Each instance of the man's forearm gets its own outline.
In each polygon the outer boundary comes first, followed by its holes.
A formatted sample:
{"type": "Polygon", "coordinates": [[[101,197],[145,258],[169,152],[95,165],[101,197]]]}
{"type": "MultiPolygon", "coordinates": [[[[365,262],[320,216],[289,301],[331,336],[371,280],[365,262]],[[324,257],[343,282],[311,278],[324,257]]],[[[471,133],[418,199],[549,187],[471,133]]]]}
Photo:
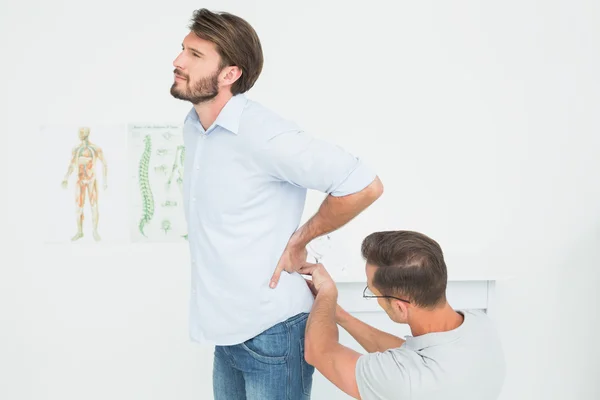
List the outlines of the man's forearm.
{"type": "Polygon", "coordinates": [[[369,353],[380,352],[386,351],[386,350],[399,347],[406,341],[398,337],[383,331],[377,329],[363,322],[344,311],[338,311],[337,323],[341,326],[369,353]]]}
{"type": "Polygon", "coordinates": [[[317,295],[307,322],[305,337],[305,352],[307,360],[315,359],[315,355],[321,354],[334,344],[339,342],[339,333],[337,325],[335,321],[335,313],[337,302],[337,291],[332,291],[328,292],[322,292],[317,295]]]}
{"type": "Polygon", "coordinates": [[[338,229],[347,223],[359,214],[381,196],[383,189],[383,185],[377,176],[374,181],[361,191],[350,195],[338,197],[328,195],[321,205],[317,213],[298,229],[294,236],[294,241],[301,246],[305,246],[314,239],[338,229]]]}

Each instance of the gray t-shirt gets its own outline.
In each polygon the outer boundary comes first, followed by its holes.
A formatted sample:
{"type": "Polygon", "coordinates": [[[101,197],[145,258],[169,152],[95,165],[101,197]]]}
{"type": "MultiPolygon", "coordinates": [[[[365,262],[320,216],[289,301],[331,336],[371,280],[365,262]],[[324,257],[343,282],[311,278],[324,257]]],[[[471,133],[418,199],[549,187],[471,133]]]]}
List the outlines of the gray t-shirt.
{"type": "Polygon", "coordinates": [[[416,337],[407,336],[404,344],[399,348],[363,355],[358,360],[356,368],[356,376],[359,392],[363,400],[409,400],[494,400],[498,398],[505,378],[505,361],[502,347],[493,323],[483,311],[469,310],[460,310],[465,319],[460,326],[452,331],[431,333],[416,337]]]}

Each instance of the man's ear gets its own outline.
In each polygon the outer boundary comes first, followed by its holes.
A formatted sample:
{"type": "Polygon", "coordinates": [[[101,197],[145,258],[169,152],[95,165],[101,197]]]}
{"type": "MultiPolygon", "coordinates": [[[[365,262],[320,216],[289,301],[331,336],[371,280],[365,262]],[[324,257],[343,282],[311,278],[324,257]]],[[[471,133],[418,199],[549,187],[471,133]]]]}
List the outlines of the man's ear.
{"type": "Polygon", "coordinates": [[[407,319],[408,317],[408,310],[410,306],[410,304],[408,304],[402,301],[393,299],[393,305],[394,307],[402,318],[403,319],[407,319]]]}
{"type": "Polygon", "coordinates": [[[239,67],[235,66],[226,66],[221,72],[221,80],[222,84],[226,86],[230,86],[234,84],[242,75],[242,71],[239,67]]]}

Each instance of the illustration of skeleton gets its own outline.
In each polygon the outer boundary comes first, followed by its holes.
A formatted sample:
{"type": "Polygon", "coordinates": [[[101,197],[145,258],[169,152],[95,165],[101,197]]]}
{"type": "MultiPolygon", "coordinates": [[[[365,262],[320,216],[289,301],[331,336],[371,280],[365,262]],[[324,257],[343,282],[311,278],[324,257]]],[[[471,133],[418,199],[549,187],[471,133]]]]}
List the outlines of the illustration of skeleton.
{"type": "Polygon", "coordinates": [[[77,169],[77,179],[75,185],[75,196],[76,214],[77,234],[70,240],[75,241],[83,237],[83,231],[84,209],[86,194],[88,198],[92,212],[93,232],[93,236],[96,241],[101,240],[98,230],[99,215],[98,198],[98,191],[96,175],[96,164],[99,160],[103,165],[103,188],[107,189],[107,164],[102,150],[98,145],[94,144],[89,141],[90,127],[83,127],[79,129],[80,143],[72,149],[71,158],[67,172],[62,182],[62,187],[66,189],[68,186],[68,179],[73,172],[77,169]]]}
{"type": "Polygon", "coordinates": [[[142,235],[146,236],[144,229],[145,225],[151,221],[154,215],[154,199],[149,178],[149,169],[152,144],[150,135],[146,135],[144,138],[144,151],[140,159],[139,170],[139,184],[142,201],[142,215],[139,222],[139,230],[142,235]]]}
{"type": "Polygon", "coordinates": [[[180,188],[181,193],[182,192],[183,174],[185,155],[185,148],[182,144],[176,148],[175,157],[172,168],[171,173],[167,182],[167,185],[170,186],[176,173],[177,175],[177,182],[180,188]]]}
{"type": "MultiPolygon", "coordinates": [[[[176,182],[183,197],[183,177],[185,157],[185,145],[179,145],[176,150],[175,155],[175,159],[173,163],[171,174],[167,182],[167,186],[170,186],[175,175],[177,173],[177,178],[176,182]]],[[[185,240],[188,240],[188,234],[182,235],[185,240]]]]}
{"type": "Polygon", "coordinates": [[[131,222],[131,234],[135,241],[151,242],[178,241],[186,237],[186,225],[182,199],[183,185],[184,151],[182,131],[182,127],[178,125],[162,124],[129,124],[130,139],[132,143],[130,156],[136,161],[131,165],[130,178],[133,184],[132,191],[133,198],[131,204],[134,213],[131,222]]]}
{"type": "Polygon", "coordinates": [[[164,174],[166,175],[169,169],[167,165],[166,164],[162,164],[159,166],[154,167],[155,172],[159,173],[159,172],[164,174]]]}
{"type": "Polygon", "coordinates": [[[168,220],[166,219],[162,221],[161,228],[165,233],[166,235],[168,231],[171,230],[171,222],[168,220]]]}

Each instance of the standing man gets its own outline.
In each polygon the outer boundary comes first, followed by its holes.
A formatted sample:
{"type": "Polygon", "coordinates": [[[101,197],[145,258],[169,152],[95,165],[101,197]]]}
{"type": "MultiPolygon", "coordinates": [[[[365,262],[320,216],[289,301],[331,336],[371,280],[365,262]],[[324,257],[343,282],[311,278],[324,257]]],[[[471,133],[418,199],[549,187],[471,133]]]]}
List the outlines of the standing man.
{"type": "Polygon", "coordinates": [[[194,12],[189,33],[183,40],[181,52],[174,62],[174,82],[170,91],[174,97],[194,104],[184,122],[185,163],[184,170],[184,206],[188,226],[192,268],[190,318],[192,339],[199,342],[206,340],[215,344],[213,383],[215,400],[250,400],[309,399],[314,369],[304,360],[304,336],[306,321],[314,299],[302,276],[297,272],[307,261],[306,245],[312,240],[339,228],[358,215],[382,194],[382,184],[375,174],[355,157],[336,146],[312,137],[295,124],[245,96],[260,75],[263,64],[262,48],[256,32],[245,20],[228,13],[215,13],[203,8],[194,12]],[[307,189],[315,189],[328,194],[317,213],[299,228],[307,189]]]}
{"type": "Polygon", "coordinates": [[[306,264],[299,272],[312,276],[312,281],[307,281],[316,298],[306,329],[305,358],[330,381],[353,398],[365,400],[496,400],[500,394],[505,379],[505,362],[501,344],[492,322],[484,312],[477,310],[454,310],[446,300],[447,270],[439,243],[420,233],[408,231],[374,232],[363,241],[362,253],[366,261],[367,286],[362,296],[376,299],[392,321],[409,325],[412,335],[405,340],[377,329],[355,318],[337,305],[337,287],[322,264],[306,264]],[[339,344],[337,321],[368,353],[362,354],[339,344]]]}

